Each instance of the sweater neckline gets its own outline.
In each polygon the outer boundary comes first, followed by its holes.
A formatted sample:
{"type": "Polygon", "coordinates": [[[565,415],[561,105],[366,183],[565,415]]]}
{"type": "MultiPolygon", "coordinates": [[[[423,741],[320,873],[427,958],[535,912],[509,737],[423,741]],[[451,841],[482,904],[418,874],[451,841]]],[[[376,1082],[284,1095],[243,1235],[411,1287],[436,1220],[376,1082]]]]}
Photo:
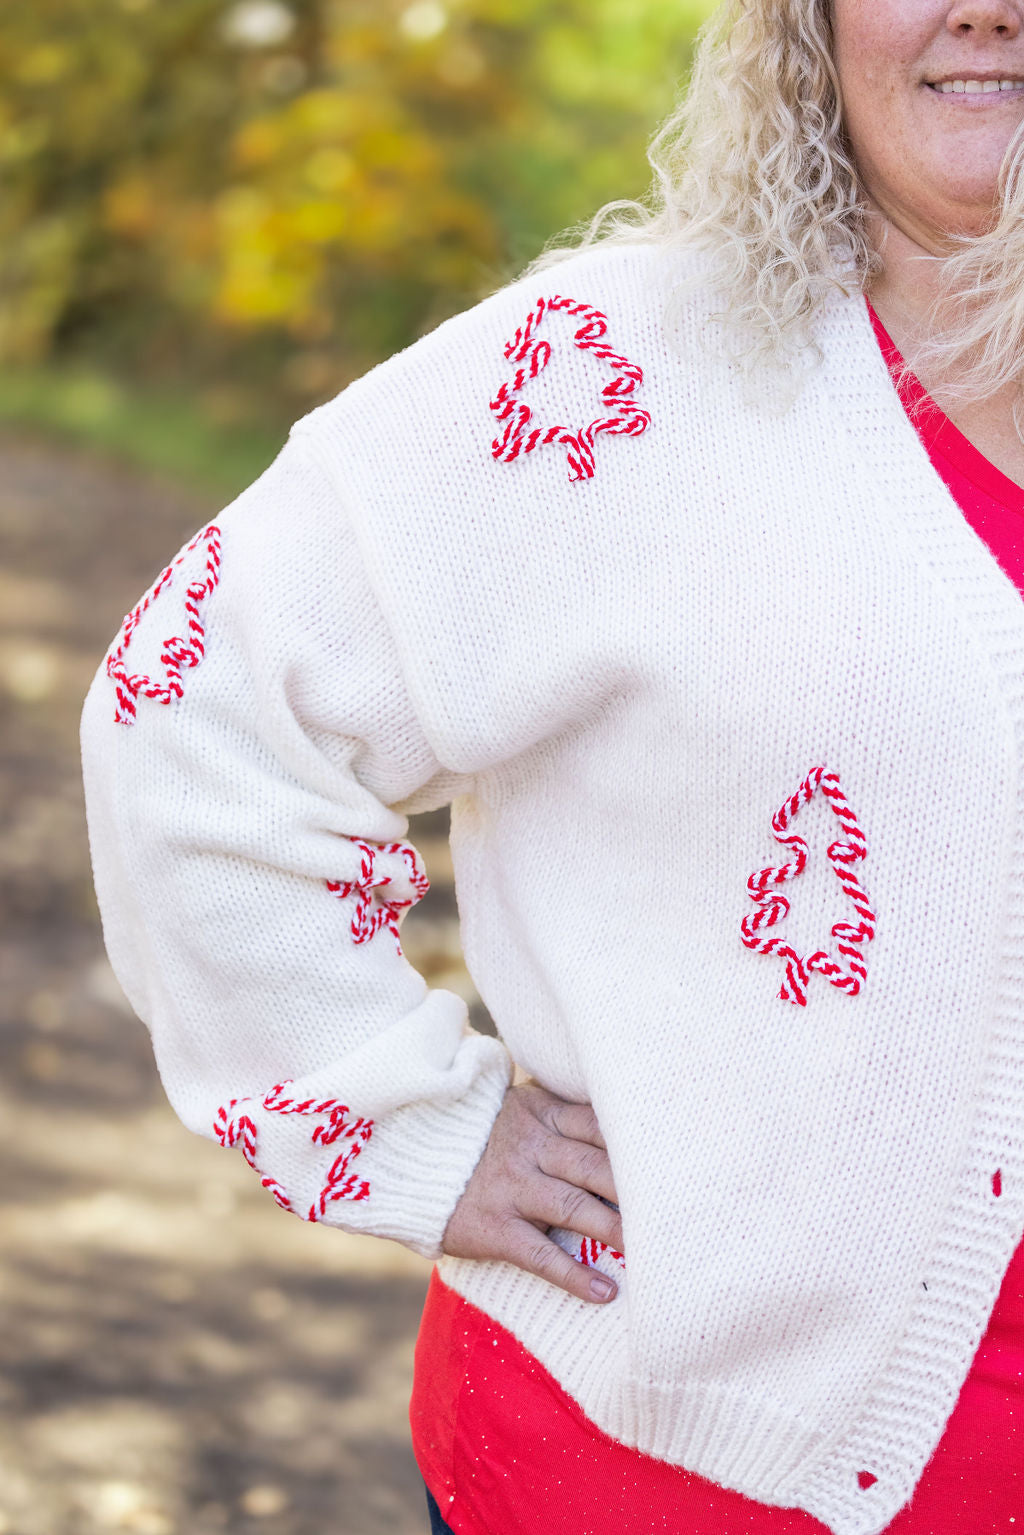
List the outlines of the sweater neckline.
{"type": "Polygon", "coordinates": [[[925,444],[931,457],[938,456],[957,470],[983,493],[1024,517],[1024,489],[1003,472],[974,445],[942,410],[917,377],[907,366],[906,361],[884,326],[869,298],[865,297],[865,305],[879,346],[902,404],[925,444]]]}

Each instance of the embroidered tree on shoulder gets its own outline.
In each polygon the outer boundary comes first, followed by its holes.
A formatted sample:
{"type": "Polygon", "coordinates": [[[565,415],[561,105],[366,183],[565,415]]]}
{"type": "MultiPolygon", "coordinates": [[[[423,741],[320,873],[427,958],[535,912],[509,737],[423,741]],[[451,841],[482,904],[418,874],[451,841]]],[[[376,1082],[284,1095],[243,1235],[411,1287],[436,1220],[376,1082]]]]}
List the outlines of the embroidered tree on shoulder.
{"type": "Polygon", "coordinates": [[[793,795],[786,800],[772,819],[772,831],[777,841],[792,851],[792,862],[755,871],[747,880],[747,891],[756,908],[745,916],[741,925],[743,943],[754,952],[777,955],[786,961],[785,979],[778,994],[781,999],[805,1007],[809,977],[815,971],[825,976],[830,984],[852,996],[858,993],[867,973],[863,945],[874,938],[875,918],[869,898],[854,869],[866,857],[866,839],[840,786],[839,775],[820,766],[813,769],[793,795]],[[807,866],[808,844],[789,829],[793,818],[820,788],[842,829],[842,836],[828,846],[827,857],[844,894],[852,904],[860,922],[836,921],[831,930],[838,958],[822,948],[802,957],[783,935],[766,934],[789,914],[790,903],[777,887],[798,877],[807,866]]]}
{"type": "Polygon", "coordinates": [[[503,382],[489,407],[506,429],[492,444],[492,457],[505,464],[548,444],[559,442],[566,450],[571,483],[593,478],[595,472],[594,441],[599,434],[641,436],[651,424],[651,415],[631,397],[643,385],[643,369],[615,351],[607,342],[608,317],[591,306],[560,296],[542,298],[505,348],[506,359],[518,365],[512,378],[503,382]],[[546,369],[552,357],[552,346],[546,339],[536,340],[536,332],[546,315],[563,311],[579,323],[572,344],[612,367],[612,376],[599,393],[601,416],[579,427],[566,424],[536,425],[531,407],[519,397],[525,385],[546,369]]]}

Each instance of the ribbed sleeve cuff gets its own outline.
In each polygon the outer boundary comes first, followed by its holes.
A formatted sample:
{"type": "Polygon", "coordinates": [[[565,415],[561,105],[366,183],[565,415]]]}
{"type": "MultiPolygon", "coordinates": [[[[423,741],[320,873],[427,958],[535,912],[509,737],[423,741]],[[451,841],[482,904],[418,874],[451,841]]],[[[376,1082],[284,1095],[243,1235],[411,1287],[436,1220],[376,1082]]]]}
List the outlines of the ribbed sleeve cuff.
{"type": "MultiPolygon", "coordinates": [[[[473,1043],[484,1058],[468,1091],[456,1101],[425,1101],[396,1110],[375,1127],[373,1138],[361,1160],[361,1170],[371,1184],[369,1197],[358,1208],[358,1230],[393,1239],[432,1260],[441,1256],[441,1241],[448,1221],[483,1153],[513,1073],[507,1052],[497,1041],[483,1038],[473,1043]]],[[[324,1220],[356,1230],[351,1214],[338,1204],[324,1220]]]]}
{"type": "MultiPolygon", "coordinates": [[[[221,1144],[240,1151],[278,1204],[300,1218],[397,1241],[431,1259],[439,1257],[445,1227],[482,1154],[513,1073],[507,1050],[495,1039],[469,1033],[459,1044],[457,1069],[448,1074],[447,1088],[393,1107],[383,1105],[370,1117],[367,1097],[353,1093],[346,1102],[310,1090],[310,1081],[281,1083],[262,1098],[235,1099],[217,1112],[212,1131],[221,1144]]],[[[392,1061],[393,1079],[400,1077],[400,1061],[392,1061]]]]}

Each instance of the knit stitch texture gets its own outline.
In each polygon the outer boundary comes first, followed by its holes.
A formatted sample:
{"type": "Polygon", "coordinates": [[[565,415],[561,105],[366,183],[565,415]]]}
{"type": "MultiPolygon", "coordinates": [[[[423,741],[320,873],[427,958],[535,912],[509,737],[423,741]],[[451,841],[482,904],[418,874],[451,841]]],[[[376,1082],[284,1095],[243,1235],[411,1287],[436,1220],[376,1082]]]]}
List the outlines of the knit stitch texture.
{"type": "Polygon", "coordinates": [[[275,464],[219,517],[219,581],[205,594],[207,543],[194,544],[95,677],[82,735],[93,855],[109,954],[131,1001],[150,1029],[166,1092],[186,1126],[240,1150],[288,1210],[438,1255],[445,1224],[478,1160],[515,1062],[555,1093],[593,1103],[608,1143],[623,1215],[625,1270],[610,1251],[588,1254],[622,1284],[612,1305],[593,1308],[506,1264],[443,1259],[443,1279],[514,1332],[608,1434],[765,1503],[804,1508],[839,1535],[879,1535],[909,1498],[954,1406],[1024,1222],[1024,605],[937,477],[893,389],[860,298],[832,300],[820,330],[824,361],[786,415],[747,402],[731,369],[704,344],[708,304],[696,298],[667,326],[670,261],[640,247],[586,252],[459,315],[298,423],[275,464]],[[502,1043],[472,1034],[458,998],[430,990],[397,951],[398,920],[423,887],[405,816],[448,802],[465,953],[502,1043]],[[843,823],[822,791],[772,823],[818,769],[851,811],[843,823]],[[583,313],[605,316],[611,358],[577,343],[583,313]],[[514,362],[543,299],[544,365],[514,362]],[[770,924],[771,877],[797,855],[791,834],[807,849],[770,924]],[[531,409],[515,456],[495,402],[531,409]],[[154,678],[169,696],[139,690],[129,727],[122,698],[132,675],[154,678]],[[201,652],[188,642],[190,615],[203,625],[201,652]],[[784,997],[788,963],[804,996],[784,997]]]}

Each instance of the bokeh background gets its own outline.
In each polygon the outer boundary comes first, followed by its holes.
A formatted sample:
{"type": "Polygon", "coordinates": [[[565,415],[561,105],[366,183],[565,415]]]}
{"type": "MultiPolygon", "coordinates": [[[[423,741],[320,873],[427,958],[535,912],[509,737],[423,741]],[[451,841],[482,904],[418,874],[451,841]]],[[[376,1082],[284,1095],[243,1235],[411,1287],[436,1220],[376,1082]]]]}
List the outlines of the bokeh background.
{"type": "MultiPolygon", "coordinates": [[[[145,1030],[129,1012],[102,952],[90,881],[77,758],[77,718],[87,685],[123,615],[188,535],[271,462],[291,422],[375,363],[501,285],[550,240],[612,198],[644,194],[647,140],[677,95],[708,0],[6,0],[0,12],[0,1003],[0,1535],[315,1535],[420,1535],[427,1523],[406,1425],[413,1342],[429,1268],[402,1248],[304,1224],[275,1206],[240,1157],[183,1130],[163,1100],[145,1030]]],[[[405,924],[405,950],[430,981],[465,994],[480,1028],[490,1026],[463,970],[443,813],[413,823],[434,887],[405,924]]]]}

